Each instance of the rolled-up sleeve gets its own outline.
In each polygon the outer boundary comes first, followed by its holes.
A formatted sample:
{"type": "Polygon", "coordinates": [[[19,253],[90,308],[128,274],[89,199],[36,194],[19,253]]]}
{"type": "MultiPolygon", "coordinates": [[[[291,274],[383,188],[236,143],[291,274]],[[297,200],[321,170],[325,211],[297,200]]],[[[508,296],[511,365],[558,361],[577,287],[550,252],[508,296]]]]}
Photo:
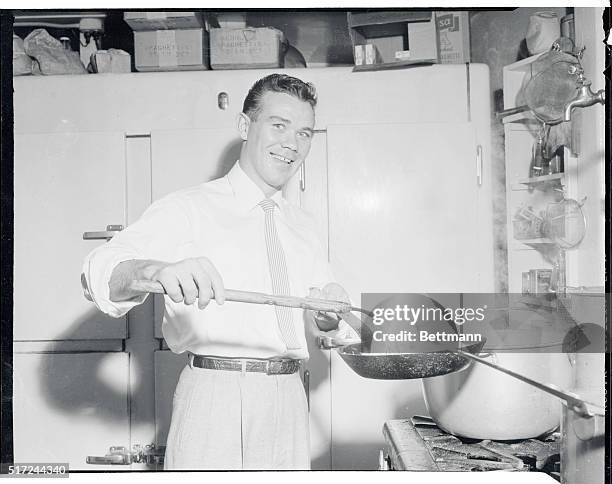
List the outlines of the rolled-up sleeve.
{"type": "Polygon", "coordinates": [[[99,310],[112,317],[120,317],[126,314],[129,310],[145,301],[147,294],[125,301],[117,302],[111,301],[109,284],[113,271],[120,263],[130,260],[156,260],[170,262],[175,262],[178,258],[177,248],[191,241],[193,233],[190,222],[190,208],[178,195],[173,194],[153,203],[137,221],[115,236],[109,241],[91,251],[84,260],[82,274],[83,289],[99,310]]]}

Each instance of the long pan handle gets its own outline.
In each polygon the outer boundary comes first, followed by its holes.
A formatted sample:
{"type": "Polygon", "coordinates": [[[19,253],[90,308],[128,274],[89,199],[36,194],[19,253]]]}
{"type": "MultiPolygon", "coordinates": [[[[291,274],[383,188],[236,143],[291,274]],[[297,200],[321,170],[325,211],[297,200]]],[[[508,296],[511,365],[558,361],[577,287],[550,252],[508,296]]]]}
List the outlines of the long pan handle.
{"type": "Polygon", "coordinates": [[[530,110],[529,106],[527,105],[522,105],[522,106],[511,108],[498,112],[494,113],[498,119],[500,119],[504,118],[504,117],[516,114],[530,110]]]}
{"type": "Polygon", "coordinates": [[[541,383],[537,381],[491,362],[485,359],[462,350],[456,350],[455,352],[469,359],[488,366],[524,382],[565,401],[569,407],[579,415],[583,417],[591,417],[595,415],[605,415],[604,409],[597,405],[586,401],[578,395],[572,394],[550,384],[541,383]]]}
{"type": "MultiPolygon", "coordinates": [[[[354,310],[364,312],[361,308],[356,308],[345,302],[312,298],[302,298],[293,296],[273,295],[263,293],[225,289],[225,299],[229,301],[256,304],[264,304],[329,312],[340,314],[346,313],[354,310]]],[[[156,281],[139,280],[133,282],[131,288],[139,292],[165,294],[162,284],[156,281]]]]}

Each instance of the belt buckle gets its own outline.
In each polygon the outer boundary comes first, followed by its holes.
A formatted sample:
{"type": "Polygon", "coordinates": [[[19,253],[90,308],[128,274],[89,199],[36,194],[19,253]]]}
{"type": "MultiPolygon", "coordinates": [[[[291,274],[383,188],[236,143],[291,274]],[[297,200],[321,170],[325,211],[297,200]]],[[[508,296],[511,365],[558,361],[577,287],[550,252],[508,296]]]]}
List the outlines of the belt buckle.
{"type": "Polygon", "coordinates": [[[267,376],[268,375],[274,375],[281,374],[282,366],[279,368],[275,369],[274,363],[275,364],[276,363],[280,365],[282,365],[285,361],[281,359],[269,359],[271,360],[266,360],[266,367],[265,367],[267,376]]]}

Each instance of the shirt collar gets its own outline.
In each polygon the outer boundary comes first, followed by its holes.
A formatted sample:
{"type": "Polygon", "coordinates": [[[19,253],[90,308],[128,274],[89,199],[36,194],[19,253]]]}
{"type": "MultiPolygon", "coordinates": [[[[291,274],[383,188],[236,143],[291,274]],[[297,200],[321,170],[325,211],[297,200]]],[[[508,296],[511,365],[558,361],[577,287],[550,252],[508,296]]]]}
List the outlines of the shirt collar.
{"type": "MultiPolygon", "coordinates": [[[[236,162],[226,176],[231,187],[235,198],[238,204],[246,210],[250,210],[257,206],[266,197],[262,191],[247,175],[240,166],[239,162],[236,162]]],[[[278,207],[282,209],[284,205],[284,199],[282,194],[282,190],[277,190],[270,198],[276,203],[278,207]]]]}

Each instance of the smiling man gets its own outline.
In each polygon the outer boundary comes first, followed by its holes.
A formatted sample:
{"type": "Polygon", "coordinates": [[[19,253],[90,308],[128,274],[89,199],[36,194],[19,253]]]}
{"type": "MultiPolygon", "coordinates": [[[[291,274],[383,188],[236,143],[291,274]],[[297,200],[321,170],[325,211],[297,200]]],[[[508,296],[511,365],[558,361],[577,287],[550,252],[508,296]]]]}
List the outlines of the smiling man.
{"type": "MultiPolygon", "coordinates": [[[[348,301],[347,293],[332,279],[325,252],[314,230],[313,220],[303,211],[283,198],[281,190],[308,156],[313,135],[316,94],[313,86],[293,77],[274,73],[256,82],[247,95],[237,124],[243,143],[239,160],[226,176],[164,197],[151,205],[141,218],[106,244],[94,250],[85,260],[82,280],[99,310],[118,318],[147,297],[138,287],[138,281],[153,281],[162,285],[166,293],[163,335],[172,352],[190,354],[189,364],[183,369],[174,395],[172,420],[167,441],[165,469],[306,469],[310,468],[307,401],[298,370],[302,361],[308,358],[304,326],[304,312],[298,309],[233,303],[225,304],[225,288],[285,295],[311,296],[348,301]]],[[[314,319],[323,330],[335,326],[328,315],[318,314],[314,319]]]]}
{"type": "Polygon", "coordinates": [[[267,89],[269,85],[279,86],[293,78],[286,77],[277,77],[274,85],[269,77],[259,80],[253,87],[245,100],[239,123],[239,128],[242,139],[246,141],[241,148],[240,166],[251,180],[268,196],[281,189],[296,172],[304,161],[310,149],[315,119],[314,112],[316,101],[314,88],[310,84],[295,85],[297,97],[292,93],[267,89]]]}

